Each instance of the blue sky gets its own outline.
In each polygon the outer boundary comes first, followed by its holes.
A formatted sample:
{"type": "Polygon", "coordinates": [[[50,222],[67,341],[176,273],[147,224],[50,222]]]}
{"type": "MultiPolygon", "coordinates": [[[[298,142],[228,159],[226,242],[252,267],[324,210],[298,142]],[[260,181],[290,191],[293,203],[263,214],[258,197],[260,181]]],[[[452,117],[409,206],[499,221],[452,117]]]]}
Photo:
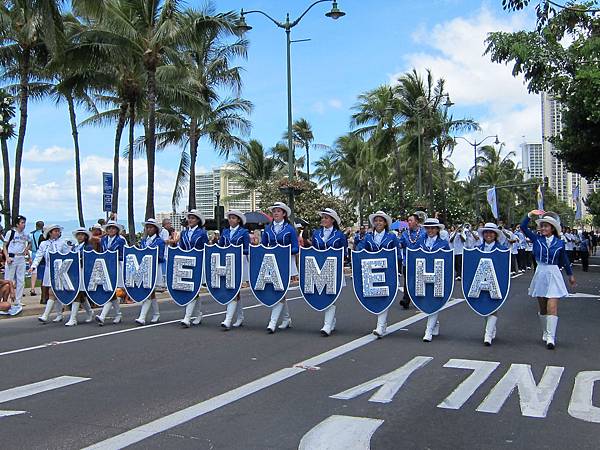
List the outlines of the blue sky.
{"type": "MultiPolygon", "coordinates": [[[[502,11],[500,0],[477,1],[473,0],[339,0],[339,7],[348,14],[337,21],[324,17],[330,3],[318,4],[292,32],[292,39],[312,39],[308,42],[293,44],[292,55],[294,120],[303,116],[312,124],[316,142],[329,145],[349,130],[350,111],[358,95],[381,84],[393,82],[398,75],[415,67],[421,71],[430,67],[436,77],[446,78],[449,92],[456,105],[453,110],[454,117],[470,117],[480,122],[483,131],[472,138],[498,133],[508,150],[517,150],[523,139],[541,141],[539,97],[528,94],[521,81],[513,78],[508,67],[491,63],[484,53],[483,41],[488,31],[532,28],[534,21],[532,12],[516,14],[502,11]]],[[[66,107],[47,101],[30,104],[23,170],[24,182],[23,213],[30,218],[50,221],[76,219],[71,137],[66,107]]],[[[247,60],[238,62],[243,66],[243,96],[254,103],[251,137],[270,147],[279,140],[286,127],[285,32],[260,15],[247,15],[247,22],[254,27],[247,35],[250,45],[247,60]]],[[[104,128],[84,127],[80,131],[86,221],[91,222],[101,216],[101,172],[112,170],[112,153],[114,130],[113,126],[104,128]]],[[[217,11],[261,9],[282,21],[289,10],[292,20],[311,2],[302,0],[222,0],[215,3],[217,11]]],[[[168,211],[178,159],[178,149],[172,149],[158,156],[156,211],[168,211]]],[[[146,184],[145,161],[137,159],[135,169],[135,210],[137,223],[143,219],[146,184]]],[[[207,143],[201,143],[198,170],[207,170],[225,163],[207,143]]],[[[464,175],[472,160],[472,150],[461,144],[451,159],[464,175]]],[[[126,210],[126,189],[121,189],[120,211],[126,210]]],[[[204,2],[189,0],[188,6],[202,6],[204,2]]],[[[123,186],[126,166],[124,160],[121,169],[123,186]]],[[[86,111],[79,111],[79,121],[87,116],[86,111]]],[[[311,159],[316,160],[321,152],[315,151],[311,159]]]]}

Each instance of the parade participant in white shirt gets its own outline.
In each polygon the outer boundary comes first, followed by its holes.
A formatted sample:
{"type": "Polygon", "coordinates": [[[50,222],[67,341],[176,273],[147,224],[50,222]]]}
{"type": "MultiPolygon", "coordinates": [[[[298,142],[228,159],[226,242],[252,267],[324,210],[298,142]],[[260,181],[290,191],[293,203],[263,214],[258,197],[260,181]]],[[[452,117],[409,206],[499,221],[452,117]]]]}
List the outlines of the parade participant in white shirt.
{"type": "MultiPolygon", "coordinates": [[[[43,235],[44,221],[37,221],[35,230],[29,233],[31,245],[31,260],[35,259],[35,256],[40,243],[43,239],[43,235]]],[[[37,275],[41,268],[39,267],[37,268],[39,269],[32,273],[30,278],[31,282],[30,295],[34,296],[37,295],[36,289],[35,289],[37,281],[37,275]]],[[[43,271],[41,275],[43,279],[43,271]]]]}
{"type": "MultiPolygon", "coordinates": [[[[344,255],[347,251],[348,244],[345,234],[340,230],[341,224],[341,220],[336,211],[330,208],[326,208],[319,212],[321,219],[321,228],[313,233],[312,242],[313,247],[319,250],[325,250],[329,248],[344,249],[344,255]]],[[[335,315],[336,307],[335,302],[325,310],[324,324],[321,330],[322,336],[330,336],[335,329],[336,323],[336,319],[335,315]]],[[[342,273],[342,286],[345,286],[345,277],[342,273]]]]}
{"type": "Polygon", "coordinates": [[[96,320],[100,326],[104,325],[106,317],[113,307],[115,311],[114,325],[120,323],[122,319],[122,314],[120,308],[121,301],[125,296],[123,273],[124,245],[126,245],[126,241],[120,233],[124,230],[124,226],[113,220],[109,220],[104,226],[105,235],[100,240],[102,251],[118,251],[118,257],[117,289],[114,298],[104,304],[100,315],[96,316],[96,320]]]}
{"type": "Polygon", "coordinates": [[[463,251],[466,240],[465,230],[471,227],[468,223],[464,225],[460,226],[450,234],[449,242],[450,246],[453,250],[454,255],[456,280],[460,280],[461,278],[462,265],[463,251]]]}
{"type": "Polygon", "coordinates": [[[14,221],[14,227],[6,233],[5,238],[6,243],[3,248],[4,255],[6,263],[5,266],[5,279],[14,281],[16,285],[16,298],[15,305],[20,308],[24,290],[26,266],[26,257],[29,253],[31,242],[29,235],[24,231],[26,223],[26,217],[18,215],[14,221]]]}
{"type": "MultiPolygon", "coordinates": [[[[222,247],[230,245],[242,245],[243,255],[242,268],[242,282],[249,282],[249,259],[248,255],[249,251],[250,239],[248,230],[244,227],[246,223],[246,217],[240,210],[231,210],[226,213],[228,220],[229,228],[224,229],[217,244],[222,247]]],[[[226,332],[232,327],[239,327],[243,325],[244,315],[242,306],[241,293],[238,292],[237,297],[227,305],[226,315],[224,321],[220,324],[226,332]],[[237,312],[237,318],[236,322],[232,324],[236,310],[237,312]]]]}
{"type": "MultiPolygon", "coordinates": [[[[80,307],[82,304],[87,315],[85,321],[87,323],[91,323],[94,319],[94,314],[90,304],[84,287],[83,276],[80,276],[80,281],[79,292],[76,298],[71,305],[70,319],[65,324],[65,326],[74,326],[78,324],[77,319],[77,314],[80,307]]],[[[92,233],[83,227],[75,229],[72,233],[77,242],[71,250],[80,253],[80,258],[79,260],[81,267],[83,263],[83,255],[84,251],[93,251],[93,246],[89,243],[92,233]]]]}
{"type": "Polygon", "coordinates": [[[150,297],[142,302],[139,317],[134,321],[139,325],[146,325],[147,316],[151,306],[153,314],[151,318],[150,323],[154,324],[159,322],[160,317],[159,306],[156,297],[156,290],[163,284],[163,278],[162,265],[165,259],[165,243],[160,236],[161,227],[153,217],[144,222],[146,236],[141,240],[139,245],[141,249],[150,248],[158,248],[158,261],[156,265],[157,269],[156,280],[156,286],[150,297]]]}
{"type": "Polygon", "coordinates": [[[55,224],[44,227],[44,241],[40,243],[36,256],[30,267],[29,272],[31,273],[36,270],[42,259],[45,259],[47,269],[45,270],[42,285],[42,290],[47,290],[48,299],[43,314],[37,319],[44,324],[48,322],[50,313],[55,306],[56,308],[56,316],[53,322],[61,322],[63,319],[62,310],[63,308],[61,303],[57,301],[55,296],[51,288],[51,281],[49,265],[49,254],[57,252],[64,254],[70,252],[71,248],[61,237],[63,228],[58,225],[55,224]]]}
{"type": "Polygon", "coordinates": [[[570,286],[575,286],[575,279],[570,262],[566,253],[564,242],[560,238],[560,218],[557,214],[540,210],[531,210],[521,223],[521,229],[533,243],[533,252],[537,263],[537,267],[529,288],[529,295],[537,299],[539,306],[539,318],[543,332],[542,338],[548,349],[554,349],[556,344],[556,332],[558,321],[558,300],[569,295],[560,269],[564,268],[569,278],[570,286]],[[540,233],[535,233],[529,229],[529,222],[534,215],[541,217],[536,222],[539,227],[540,233]]]}
{"type": "MultiPolygon", "coordinates": [[[[447,241],[440,238],[440,232],[445,229],[445,225],[439,222],[439,220],[434,218],[429,218],[424,222],[423,227],[427,233],[426,236],[421,238],[420,243],[421,249],[431,252],[435,251],[439,249],[449,250],[449,245],[447,241]]],[[[431,342],[433,336],[437,336],[439,333],[439,320],[438,322],[439,313],[435,313],[428,316],[426,330],[423,339],[424,342],[431,342]]]]}

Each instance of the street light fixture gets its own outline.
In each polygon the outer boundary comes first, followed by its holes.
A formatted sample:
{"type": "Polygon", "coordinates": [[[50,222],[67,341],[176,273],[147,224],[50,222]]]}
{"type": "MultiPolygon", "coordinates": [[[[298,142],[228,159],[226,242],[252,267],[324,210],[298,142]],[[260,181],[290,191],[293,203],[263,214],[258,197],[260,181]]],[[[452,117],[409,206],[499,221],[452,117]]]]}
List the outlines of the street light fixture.
{"type": "MultiPolygon", "coordinates": [[[[331,1],[333,6],[330,11],[325,14],[325,16],[336,20],[344,16],[346,14],[338,8],[338,4],[336,0],[317,0],[310,5],[297,19],[290,21],[289,12],[286,16],[285,22],[280,22],[261,10],[240,11],[240,18],[236,25],[236,30],[240,35],[249,31],[253,28],[245,22],[245,15],[256,13],[266,17],[278,27],[284,29],[286,36],[287,60],[287,87],[288,131],[287,135],[288,141],[288,177],[290,182],[294,179],[294,161],[295,157],[294,153],[292,127],[293,126],[292,113],[291,72],[291,43],[293,42],[290,37],[291,29],[295,27],[314,6],[318,4],[331,1]]],[[[288,201],[289,206],[294,214],[294,195],[290,185],[288,201]]]]}

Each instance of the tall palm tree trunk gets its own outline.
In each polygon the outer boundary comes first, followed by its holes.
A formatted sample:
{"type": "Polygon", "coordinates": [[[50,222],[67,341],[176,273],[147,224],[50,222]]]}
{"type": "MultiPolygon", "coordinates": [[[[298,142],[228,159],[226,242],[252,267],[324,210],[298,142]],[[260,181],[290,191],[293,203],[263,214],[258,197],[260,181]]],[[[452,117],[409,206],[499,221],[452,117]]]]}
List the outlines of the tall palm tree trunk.
{"type": "Polygon", "coordinates": [[[112,205],[111,212],[116,213],[118,212],[119,191],[120,183],[119,167],[120,163],[120,145],[123,131],[125,126],[128,109],[128,104],[123,102],[120,106],[119,116],[116,129],[114,145],[113,168],[113,184],[112,205]]]}
{"type": "Polygon", "coordinates": [[[151,68],[147,70],[147,90],[148,110],[146,151],[147,163],[147,187],[146,210],[146,218],[151,218],[155,217],[154,199],[155,161],[155,147],[156,141],[155,137],[156,127],[156,68],[151,68]]]}
{"type": "Polygon", "coordinates": [[[15,151],[15,161],[14,180],[12,210],[12,218],[16,217],[19,213],[20,205],[21,183],[21,170],[24,142],[26,131],[28,113],[29,81],[30,62],[31,52],[29,49],[24,49],[22,56],[22,61],[19,78],[19,101],[20,115],[18,136],[15,151]]]}
{"type": "Polygon", "coordinates": [[[11,221],[10,198],[10,169],[9,152],[7,143],[7,139],[3,137],[1,140],[2,160],[3,164],[4,181],[3,194],[4,220],[6,228],[10,227],[11,221]]]}
{"type": "Polygon", "coordinates": [[[399,203],[399,207],[402,215],[405,213],[404,190],[404,183],[401,164],[400,156],[400,148],[396,143],[395,154],[395,160],[396,184],[398,193],[399,203]]]}
{"type": "Polygon", "coordinates": [[[134,154],[133,150],[135,134],[134,136],[135,124],[135,103],[131,102],[129,106],[129,141],[128,164],[128,227],[130,243],[132,246],[135,242],[135,230],[134,207],[134,185],[133,181],[134,173],[133,169],[134,159],[134,154]]]}
{"type": "Polygon", "coordinates": [[[433,153],[431,147],[431,142],[426,139],[425,153],[427,160],[427,188],[428,204],[429,213],[432,217],[434,213],[433,184],[433,153]]]}
{"type": "Polygon", "coordinates": [[[438,148],[438,162],[440,174],[441,186],[441,198],[442,208],[441,206],[443,216],[442,219],[443,221],[447,221],[447,204],[446,181],[446,173],[443,162],[443,147],[440,145],[438,148]]]}
{"type": "Polygon", "coordinates": [[[198,139],[198,125],[197,118],[192,117],[190,121],[189,141],[190,149],[190,161],[189,178],[188,201],[188,205],[189,209],[196,209],[196,188],[195,190],[196,175],[195,168],[197,159],[198,139]]]}
{"type": "Polygon", "coordinates": [[[76,196],[77,208],[79,223],[80,227],[85,227],[83,212],[81,176],[80,153],[77,124],[74,101],[71,95],[67,94],[66,98],[68,106],[71,127],[74,146],[75,172],[76,196]]]}
{"type": "Polygon", "coordinates": [[[306,153],[306,157],[307,163],[306,161],[307,173],[307,180],[310,181],[310,152],[309,145],[306,145],[305,148],[306,153]]]}

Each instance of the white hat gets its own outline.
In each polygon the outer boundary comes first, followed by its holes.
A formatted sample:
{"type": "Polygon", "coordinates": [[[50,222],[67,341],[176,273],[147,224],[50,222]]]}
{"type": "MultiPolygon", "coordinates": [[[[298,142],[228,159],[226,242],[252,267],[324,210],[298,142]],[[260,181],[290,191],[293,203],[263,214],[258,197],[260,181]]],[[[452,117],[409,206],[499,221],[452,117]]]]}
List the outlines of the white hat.
{"type": "Polygon", "coordinates": [[[562,228],[559,215],[553,212],[545,212],[543,216],[536,221],[538,226],[543,223],[547,223],[554,227],[558,234],[561,235],[562,233],[562,228]]]}
{"type": "Polygon", "coordinates": [[[93,231],[94,229],[103,230],[102,224],[101,226],[99,223],[95,223],[92,227],[93,231]]]}
{"type": "Polygon", "coordinates": [[[92,235],[92,234],[90,231],[83,227],[79,227],[72,232],[73,237],[77,238],[77,234],[84,234],[88,236],[89,239],[92,235]]]}
{"type": "Polygon", "coordinates": [[[106,223],[103,227],[104,230],[106,230],[110,227],[115,227],[119,229],[119,233],[123,231],[124,230],[124,226],[121,224],[120,224],[113,220],[110,220],[106,222],[106,223]]]}
{"type": "Polygon", "coordinates": [[[334,219],[338,226],[339,227],[341,227],[341,220],[339,216],[336,211],[330,208],[324,208],[323,210],[319,212],[320,217],[321,216],[325,215],[329,216],[334,219]]]}
{"type": "Polygon", "coordinates": [[[495,233],[496,233],[496,240],[502,240],[503,236],[504,236],[502,232],[498,227],[496,224],[489,222],[491,223],[487,223],[482,227],[477,230],[477,231],[481,239],[483,240],[483,233],[486,231],[491,231],[495,233]]]}
{"type": "Polygon", "coordinates": [[[157,231],[157,234],[161,234],[160,233],[162,229],[161,223],[160,225],[157,220],[153,218],[150,218],[145,221],[146,222],[141,223],[145,226],[150,225],[156,227],[157,231]]]}
{"type": "Polygon", "coordinates": [[[246,223],[246,218],[244,214],[239,210],[238,210],[233,209],[226,212],[225,215],[227,218],[230,214],[231,215],[237,216],[240,220],[242,225],[245,225],[246,223]]]}
{"type": "Polygon", "coordinates": [[[284,210],[287,214],[288,219],[291,215],[291,210],[285,203],[281,202],[275,202],[275,203],[267,209],[271,212],[273,212],[273,209],[278,208],[284,210]]]}
{"type": "Polygon", "coordinates": [[[204,217],[202,215],[200,211],[196,209],[192,209],[186,213],[186,217],[193,216],[199,219],[200,225],[200,226],[204,226],[206,221],[204,217]]]}
{"type": "Polygon", "coordinates": [[[52,225],[48,225],[43,228],[43,234],[45,239],[48,239],[48,236],[51,231],[55,229],[59,229],[62,233],[63,230],[63,227],[59,225],[55,224],[50,224],[52,225]]]}
{"type": "Polygon", "coordinates": [[[374,226],[374,219],[377,217],[381,217],[385,219],[387,223],[388,228],[390,227],[392,223],[392,219],[389,215],[384,212],[381,210],[369,215],[369,221],[372,227],[374,226]]]}
{"type": "Polygon", "coordinates": [[[445,230],[445,225],[439,222],[439,219],[435,218],[428,218],[423,222],[423,227],[437,227],[441,230],[445,230]]]}

